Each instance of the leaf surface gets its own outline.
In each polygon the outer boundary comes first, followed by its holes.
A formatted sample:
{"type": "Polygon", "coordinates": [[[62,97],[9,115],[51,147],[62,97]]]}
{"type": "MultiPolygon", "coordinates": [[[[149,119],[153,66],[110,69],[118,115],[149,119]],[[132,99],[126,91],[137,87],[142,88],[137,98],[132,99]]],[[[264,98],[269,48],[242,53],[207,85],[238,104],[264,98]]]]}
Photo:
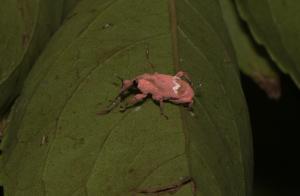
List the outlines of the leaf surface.
{"type": "Polygon", "coordinates": [[[39,54],[40,54],[47,42],[51,36],[61,23],[62,19],[76,2],[73,0],[2,0],[0,8],[0,88],[0,115],[3,113],[19,93],[23,85],[23,82],[39,54]]]}
{"type": "Polygon", "coordinates": [[[72,12],[74,8],[80,0],[64,0],[63,9],[63,13],[62,17],[63,19],[67,19],[73,15],[74,13],[72,12]]]}
{"type": "Polygon", "coordinates": [[[267,0],[258,1],[244,0],[236,0],[239,10],[240,15],[247,21],[254,36],[258,42],[266,47],[272,58],[277,64],[281,70],[290,75],[299,88],[300,86],[300,57],[298,53],[300,49],[300,28],[299,23],[300,3],[299,1],[267,0]]]}
{"type": "Polygon", "coordinates": [[[169,195],[172,191],[177,195],[250,195],[252,159],[250,129],[248,116],[237,72],[219,6],[217,1],[132,0],[83,0],[77,3],[72,15],[56,33],[37,62],[26,81],[24,91],[17,104],[3,146],[3,168],[6,174],[4,182],[6,193],[10,195],[153,195],[169,195]],[[194,113],[191,113],[181,106],[165,103],[164,108],[168,120],[160,115],[158,106],[149,99],[140,105],[127,110],[122,114],[117,108],[107,115],[99,116],[95,114],[105,107],[119,93],[119,88],[114,85],[118,76],[129,79],[146,72],[175,73],[175,69],[182,69],[188,72],[196,88],[201,80],[202,85],[199,96],[195,97],[194,113]],[[154,66],[154,71],[149,64],[149,60],[154,66]]]}

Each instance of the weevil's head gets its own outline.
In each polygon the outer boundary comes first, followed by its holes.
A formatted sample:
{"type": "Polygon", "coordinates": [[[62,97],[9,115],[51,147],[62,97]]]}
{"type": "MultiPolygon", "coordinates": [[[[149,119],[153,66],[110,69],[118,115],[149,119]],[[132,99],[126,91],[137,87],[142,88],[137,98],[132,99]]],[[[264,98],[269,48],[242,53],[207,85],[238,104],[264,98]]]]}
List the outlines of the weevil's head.
{"type": "Polygon", "coordinates": [[[116,77],[120,80],[122,85],[121,88],[121,92],[123,92],[127,90],[134,85],[134,82],[131,80],[125,80],[119,76],[117,74],[116,77]]]}
{"type": "Polygon", "coordinates": [[[134,85],[134,81],[130,80],[122,80],[122,90],[120,91],[125,91],[132,87],[134,85]]]}

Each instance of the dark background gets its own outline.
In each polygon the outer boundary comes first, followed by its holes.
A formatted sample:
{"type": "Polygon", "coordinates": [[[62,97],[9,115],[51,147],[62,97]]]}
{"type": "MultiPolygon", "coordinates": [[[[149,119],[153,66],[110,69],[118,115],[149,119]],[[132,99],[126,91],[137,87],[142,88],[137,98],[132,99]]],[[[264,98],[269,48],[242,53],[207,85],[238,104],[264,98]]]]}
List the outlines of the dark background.
{"type": "Polygon", "coordinates": [[[267,96],[250,78],[242,74],[241,79],[249,110],[253,134],[254,156],[255,165],[254,170],[254,196],[295,196],[300,195],[300,162],[298,158],[299,157],[300,141],[299,135],[300,127],[300,91],[287,75],[281,75],[282,95],[279,100],[270,100],[267,96]]]}

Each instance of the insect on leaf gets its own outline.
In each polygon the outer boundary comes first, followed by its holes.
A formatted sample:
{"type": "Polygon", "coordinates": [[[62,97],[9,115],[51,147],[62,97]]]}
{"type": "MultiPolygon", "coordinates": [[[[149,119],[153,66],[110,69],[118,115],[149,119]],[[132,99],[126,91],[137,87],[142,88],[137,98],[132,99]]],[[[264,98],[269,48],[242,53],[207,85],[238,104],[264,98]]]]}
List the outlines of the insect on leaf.
{"type": "Polygon", "coordinates": [[[8,195],[123,195],[176,195],[250,195],[252,161],[250,128],[247,110],[241,88],[238,74],[223,21],[218,1],[214,0],[182,0],[178,1],[168,0],[81,0],[73,10],[73,14],[56,33],[36,63],[26,81],[24,90],[17,104],[3,149],[4,169],[6,175],[4,182],[5,190],[8,195]],[[139,105],[139,109],[131,108],[122,113],[116,108],[106,115],[95,115],[119,94],[120,88],[113,84],[118,81],[116,75],[129,79],[146,72],[154,71],[161,73],[174,75],[179,69],[188,72],[193,82],[202,81],[201,95],[195,98],[192,114],[180,105],[165,103],[164,110],[168,120],[160,115],[158,106],[149,99],[139,105]],[[47,142],[40,143],[47,137],[47,142]],[[154,67],[148,64],[150,60],[154,67]]]}

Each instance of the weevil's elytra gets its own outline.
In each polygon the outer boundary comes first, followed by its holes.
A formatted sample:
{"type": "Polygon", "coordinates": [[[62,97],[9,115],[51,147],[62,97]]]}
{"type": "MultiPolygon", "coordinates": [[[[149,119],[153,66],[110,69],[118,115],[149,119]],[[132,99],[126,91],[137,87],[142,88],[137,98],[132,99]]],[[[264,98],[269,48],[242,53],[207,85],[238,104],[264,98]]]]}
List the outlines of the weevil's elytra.
{"type": "Polygon", "coordinates": [[[122,80],[122,85],[121,90],[119,94],[115,99],[110,107],[103,111],[97,114],[104,114],[108,113],[113,109],[116,104],[116,102],[122,99],[126,92],[133,88],[138,88],[138,93],[136,94],[127,102],[122,110],[124,111],[129,108],[140,102],[149,96],[151,96],[151,98],[159,103],[160,107],[161,114],[167,118],[167,117],[163,112],[163,102],[168,101],[177,104],[181,104],[188,105],[188,109],[192,109],[194,94],[195,94],[188,76],[186,72],[180,71],[174,76],[165,74],[161,74],[156,72],[152,74],[153,73],[146,73],[138,76],[131,80],[122,80]]]}

